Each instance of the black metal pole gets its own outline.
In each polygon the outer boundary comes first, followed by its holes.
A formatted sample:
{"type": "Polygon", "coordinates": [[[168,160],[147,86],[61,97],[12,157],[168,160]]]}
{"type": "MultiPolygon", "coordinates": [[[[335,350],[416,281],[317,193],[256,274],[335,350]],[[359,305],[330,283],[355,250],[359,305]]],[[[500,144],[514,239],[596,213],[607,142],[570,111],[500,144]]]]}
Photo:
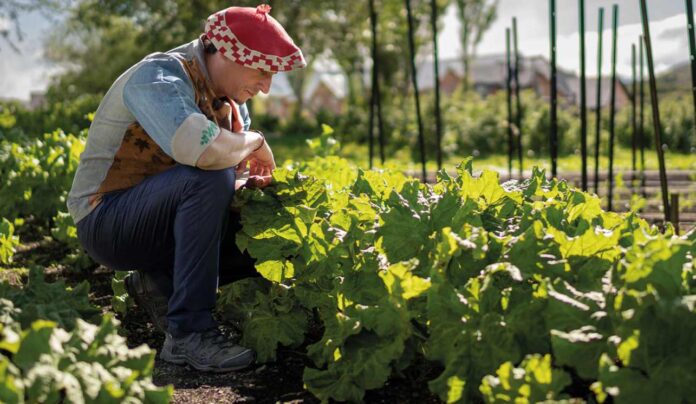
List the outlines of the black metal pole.
{"type": "Polygon", "coordinates": [[[641,191],[644,197],[646,197],[645,184],[646,186],[645,169],[645,147],[646,141],[645,136],[644,113],[645,106],[644,85],[644,40],[642,35],[639,36],[639,53],[640,87],[639,91],[640,105],[639,131],[640,141],[640,163],[641,191]]]}
{"type": "Polygon", "coordinates": [[[583,191],[587,191],[588,187],[587,168],[587,119],[586,96],[586,62],[585,58],[586,54],[585,47],[585,0],[579,0],[579,20],[580,42],[580,116],[581,130],[580,134],[581,138],[581,186],[583,191]]]}
{"type": "Polygon", "coordinates": [[[376,98],[376,91],[375,84],[377,80],[376,69],[377,71],[376,40],[375,36],[376,26],[376,17],[374,5],[374,0],[369,0],[368,2],[369,6],[370,20],[372,31],[372,39],[371,56],[373,64],[372,66],[371,85],[371,91],[369,115],[369,127],[368,131],[369,141],[369,168],[373,169],[374,143],[374,118],[376,98]]]}
{"type": "Polygon", "coordinates": [[[514,76],[515,88],[516,110],[517,147],[518,155],[519,175],[519,179],[523,179],[523,158],[522,135],[523,137],[522,122],[523,112],[520,94],[519,69],[520,69],[518,46],[517,23],[516,17],[513,17],[512,22],[512,29],[514,53],[514,76]]]}
{"type": "Polygon", "coordinates": [[[674,227],[675,235],[679,235],[680,231],[679,224],[679,193],[673,193],[669,196],[671,196],[671,203],[670,205],[671,209],[671,213],[670,213],[674,227]]]}
{"type": "Polygon", "coordinates": [[[433,40],[434,48],[433,46],[434,65],[435,87],[435,125],[437,148],[437,162],[438,172],[442,167],[442,143],[441,139],[442,135],[441,122],[440,95],[439,70],[438,42],[437,25],[437,4],[436,0],[431,0],[431,23],[433,34],[433,40]]]}
{"type": "Polygon", "coordinates": [[[601,136],[601,105],[602,71],[602,58],[603,30],[604,8],[599,8],[598,35],[598,45],[597,68],[596,102],[595,109],[596,107],[595,137],[594,170],[594,190],[595,194],[598,194],[599,185],[599,155],[601,136]]]}
{"type": "Polygon", "coordinates": [[[645,43],[652,108],[655,144],[658,159],[660,179],[664,213],[666,222],[670,222],[670,214],[669,197],[664,154],[662,148],[660,115],[658,97],[657,93],[650,33],[649,22],[647,11],[646,0],[640,0],[641,11],[643,30],[643,34],[645,43]]]}
{"type": "Polygon", "coordinates": [[[384,131],[382,113],[381,93],[379,79],[379,66],[377,50],[378,48],[378,42],[377,25],[378,15],[374,6],[374,0],[369,0],[370,11],[372,42],[373,74],[373,78],[374,100],[377,111],[379,148],[381,163],[384,164],[385,160],[385,146],[384,131]]]}
{"type": "Polygon", "coordinates": [[[613,18],[612,41],[612,55],[610,103],[610,127],[609,150],[608,190],[608,210],[612,212],[613,206],[613,190],[614,180],[613,173],[614,151],[615,128],[616,80],[617,39],[618,29],[618,17],[619,7],[615,4],[613,7],[613,18]]]}
{"type": "MultiPolygon", "coordinates": [[[[694,31],[693,5],[692,0],[686,0],[687,27],[687,31],[689,39],[690,59],[692,82],[692,88],[695,118],[696,120],[696,40],[694,31]]],[[[696,134],[696,128],[694,128],[694,137],[696,134]]],[[[696,136],[693,142],[696,144],[696,136]]]]}
{"type": "Polygon", "coordinates": [[[552,177],[557,177],[557,171],[558,137],[557,108],[557,78],[556,45],[556,0],[549,0],[550,35],[550,47],[551,59],[550,63],[551,77],[550,110],[550,145],[551,169],[552,177]]]}
{"type": "Polygon", "coordinates": [[[635,44],[632,44],[631,53],[632,59],[632,92],[631,96],[632,114],[632,165],[631,188],[635,187],[637,164],[637,140],[638,136],[637,131],[637,107],[636,103],[637,99],[637,85],[636,62],[637,64],[636,55],[636,48],[635,44]]]}
{"type": "Polygon", "coordinates": [[[426,169],[426,161],[423,126],[421,116],[419,94],[418,89],[417,70],[415,62],[415,56],[414,30],[411,5],[411,0],[405,0],[407,10],[408,30],[408,34],[410,54],[411,64],[412,82],[414,91],[416,111],[419,135],[419,143],[421,155],[422,171],[422,181],[426,182],[427,178],[426,169]]]}
{"type": "Polygon", "coordinates": [[[506,86],[507,108],[508,149],[508,173],[510,180],[512,177],[512,166],[514,143],[513,139],[512,120],[512,90],[511,86],[512,78],[511,55],[510,42],[510,37],[511,33],[509,28],[506,28],[506,55],[507,67],[506,86]]]}
{"type": "Polygon", "coordinates": [[[378,125],[378,132],[380,159],[382,166],[385,162],[385,137],[383,121],[382,106],[382,102],[380,85],[379,76],[379,68],[375,74],[377,78],[375,82],[376,94],[375,92],[376,100],[377,115],[378,125]]]}

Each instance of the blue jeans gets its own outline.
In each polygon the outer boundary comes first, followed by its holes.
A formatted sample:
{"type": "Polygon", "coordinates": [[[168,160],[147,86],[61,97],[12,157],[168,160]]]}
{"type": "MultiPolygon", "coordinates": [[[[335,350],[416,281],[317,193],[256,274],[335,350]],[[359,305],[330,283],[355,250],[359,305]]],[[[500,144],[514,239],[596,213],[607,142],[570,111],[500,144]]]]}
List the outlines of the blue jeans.
{"type": "Polygon", "coordinates": [[[233,237],[240,227],[238,217],[230,212],[229,207],[234,194],[235,169],[208,171],[182,165],[178,165],[164,172],[150,177],[134,187],[105,195],[101,203],[86,217],[77,224],[78,238],[90,256],[99,263],[115,270],[140,270],[149,273],[162,291],[170,297],[167,315],[170,333],[177,337],[217,326],[212,316],[218,284],[255,274],[253,259],[238,250],[233,237]]]}

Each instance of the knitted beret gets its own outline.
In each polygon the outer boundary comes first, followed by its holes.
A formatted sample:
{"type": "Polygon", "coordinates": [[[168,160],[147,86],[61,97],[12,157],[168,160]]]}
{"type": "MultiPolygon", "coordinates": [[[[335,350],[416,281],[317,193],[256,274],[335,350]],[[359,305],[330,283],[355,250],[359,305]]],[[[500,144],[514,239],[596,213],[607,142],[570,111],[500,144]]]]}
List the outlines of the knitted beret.
{"type": "Polygon", "coordinates": [[[306,63],[301,51],[294,43],[283,27],[269,13],[271,7],[267,5],[260,5],[255,8],[247,7],[230,7],[212,14],[207,20],[205,31],[206,35],[221,54],[233,61],[246,67],[272,72],[289,71],[305,67],[306,63]]]}

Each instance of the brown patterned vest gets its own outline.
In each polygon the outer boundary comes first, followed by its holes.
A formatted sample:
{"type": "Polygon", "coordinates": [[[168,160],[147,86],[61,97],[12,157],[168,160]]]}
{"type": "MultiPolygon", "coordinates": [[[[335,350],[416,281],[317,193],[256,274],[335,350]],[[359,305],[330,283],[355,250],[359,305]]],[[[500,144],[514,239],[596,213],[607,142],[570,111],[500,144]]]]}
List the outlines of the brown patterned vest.
{"type": "MultiPolygon", "coordinates": [[[[172,157],[168,155],[157,145],[137,121],[128,126],[120,146],[104,180],[96,193],[89,198],[90,206],[94,207],[100,203],[102,195],[106,193],[130,188],[138,184],[148,177],[168,170],[177,164],[172,157]]],[[[233,132],[241,132],[243,128],[238,106],[232,100],[216,98],[213,87],[200,67],[196,58],[189,60],[181,58],[180,61],[193,85],[196,103],[204,115],[220,127],[233,132]]]]}

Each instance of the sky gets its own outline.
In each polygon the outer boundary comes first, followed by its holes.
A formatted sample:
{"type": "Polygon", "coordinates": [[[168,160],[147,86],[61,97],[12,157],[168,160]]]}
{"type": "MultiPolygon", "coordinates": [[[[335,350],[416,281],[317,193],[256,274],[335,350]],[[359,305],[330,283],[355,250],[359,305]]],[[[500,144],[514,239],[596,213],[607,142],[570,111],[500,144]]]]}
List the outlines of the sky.
{"type": "MultiPolygon", "coordinates": [[[[588,76],[596,76],[597,71],[598,25],[598,8],[604,7],[603,54],[603,74],[607,75],[610,70],[612,30],[612,4],[619,5],[617,44],[617,73],[626,77],[631,76],[631,44],[637,44],[642,31],[639,0],[585,0],[585,19],[586,71],[588,76]]],[[[519,51],[526,56],[540,55],[550,59],[549,26],[549,0],[500,0],[497,19],[485,35],[478,49],[478,55],[505,53],[505,28],[512,26],[512,17],[517,16],[519,51]]],[[[656,74],[676,64],[689,61],[688,39],[684,0],[648,0],[647,4],[656,74]]],[[[557,0],[557,60],[559,67],[579,74],[580,64],[579,37],[579,13],[577,0],[557,0]]],[[[455,58],[461,49],[457,40],[448,40],[444,38],[456,38],[459,26],[454,9],[450,9],[446,17],[444,30],[441,34],[443,40],[439,41],[441,58],[455,58]]]]}
{"type": "MultiPolygon", "coordinates": [[[[58,71],[43,60],[43,44],[50,35],[55,24],[36,12],[20,17],[21,26],[26,35],[21,45],[22,51],[19,55],[0,39],[0,98],[15,98],[27,100],[31,91],[42,91],[48,84],[50,75],[58,71]]],[[[604,7],[603,72],[606,76],[610,70],[612,5],[619,4],[619,21],[617,55],[617,71],[620,76],[631,77],[631,43],[637,43],[641,33],[639,0],[586,0],[586,63],[588,76],[596,76],[596,59],[598,36],[598,7],[604,7]]],[[[516,15],[518,23],[519,51],[526,56],[550,56],[548,0],[500,0],[497,19],[484,37],[478,49],[478,55],[500,54],[505,52],[505,28],[511,26],[511,18],[516,15]]],[[[689,60],[684,0],[647,0],[656,72],[661,72],[676,64],[684,63],[689,60]]],[[[559,67],[574,72],[579,72],[579,48],[578,9],[577,0],[557,0],[557,58],[559,67]]],[[[457,57],[461,48],[457,39],[459,27],[454,8],[449,8],[445,17],[443,30],[439,35],[439,50],[441,59],[457,57]]],[[[0,20],[0,31],[7,22],[0,20]]]]}

